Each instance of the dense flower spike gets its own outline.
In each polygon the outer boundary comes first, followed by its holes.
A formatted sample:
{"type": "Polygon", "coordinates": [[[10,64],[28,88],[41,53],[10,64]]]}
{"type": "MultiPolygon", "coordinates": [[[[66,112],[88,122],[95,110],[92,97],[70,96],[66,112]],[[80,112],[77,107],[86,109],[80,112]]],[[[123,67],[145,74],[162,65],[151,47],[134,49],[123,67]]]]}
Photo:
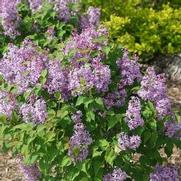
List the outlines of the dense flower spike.
{"type": "Polygon", "coordinates": [[[16,104],[16,99],[15,95],[14,95],[10,93],[8,93],[4,91],[0,90],[0,114],[4,114],[9,118],[11,117],[12,113],[15,108],[17,103],[16,104]]]}
{"type": "Polygon", "coordinates": [[[81,17],[81,27],[84,29],[89,28],[87,27],[93,26],[97,27],[99,25],[100,19],[100,10],[99,8],[89,7],[89,9],[87,11],[86,15],[81,17]]]}
{"type": "Polygon", "coordinates": [[[21,0],[2,0],[1,5],[1,12],[0,14],[2,18],[2,25],[4,30],[4,34],[11,37],[12,38],[17,37],[15,36],[19,35],[18,29],[20,22],[21,19],[19,15],[17,10],[17,6],[20,1],[21,0]]]}
{"type": "Polygon", "coordinates": [[[126,116],[125,121],[127,122],[128,126],[130,129],[131,130],[137,128],[139,126],[143,126],[144,124],[144,122],[141,116],[141,106],[139,98],[135,97],[131,97],[131,100],[129,102],[128,109],[126,113],[126,116]]]}
{"type": "Polygon", "coordinates": [[[114,169],[112,174],[108,174],[104,176],[103,181],[125,181],[127,179],[128,175],[127,176],[126,172],[123,171],[119,168],[115,169],[114,169]]]}
{"type": "Polygon", "coordinates": [[[154,172],[150,174],[150,181],[168,181],[166,180],[171,181],[177,181],[181,180],[179,178],[178,170],[175,167],[171,166],[162,166],[158,165],[155,167],[155,171],[154,172]]]}
{"type": "Polygon", "coordinates": [[[20,165],[20,169],[23,174],[26,181],[38,181],[41,175],[41,174],[36,164],[30,166],[28,165],[24,165],[22,162],[20,165]]]}
{"type": "Polygon", "coordinates": [[[18,89],[18,93],[22,93],[26,91],[27,89],[32,87],[36,85],[38,83],[41,73],[46,67],[47,66],[45,66],[48,61],[46,54],[41,53],[37,51],[37,47],[30,41],[25,39],[21,47],[19,48],[11,44],[9,46],[9,51],[5,54],[3,58],[0,62],[0,74],[2,74],[4,78],[9,84],[16,85],[18,89]]]}
{"type": "Polygon", "coordinates": [[[83,115],[81,111],[80,110],[78,111],[71,116],[71,118],[74,122],[75,123],[81,123],[81,119],[83,115]]]}
{"type": "Polygon", "coordinates": [[[180,138],[181,136],[181,122],[177,123],[172,121],[168,121],[164,123],[165,133],[165,135],[171,138],[173,137],[178,138],[180,138]]]}
{"type": "MultiPolygon", "coordinates": [[[[92,59],[90,55],[91,55],[91,52],[97,50],[99,53],[99,57],[103,56],[102,55],[101,53],[104,46],[107,45],[107,39],[106,37],[107,33],[106,29],[102,28],[99,28],[97,31],[94,27],[90,27],[84,30],[83,30],[81,34],[74,33],[73,36],[67,43],[64,50],[66,56],[67,55],[70,53],[71,53],[75,52],[72,58],[72,60],[74,63],[74,64],[81,61],[82,57],[85,63],[86,59],[88,60],[86,61],[91,61],[92,59]],[[100,40],[98,39],[101,37],[105,37],[100,40]]],[[[79,62],[78,66],[80,64],[79,62]]]]}
{"type": "Polygon", "coordinates": [[[142,77],[140,70],[140,65],[138,63],[138,58],[135,54],[133,61],[132,59],[131,61],[128,55],[128,51],[126,50],[124,50],[123,58],[121,58],[121,59],[117,61],[117,64],[120,69],[121,76],[122,80],[121,78],[121,84],[124,88],[125,85],[132,85],[136,80],[139,81],[143,78],[142,77]]]}
{"type": "Polygon", "coordinates": [[[88,147],[92,142],[92,138],[91,138],[89,133],[86,131],[84,126],[83,123],[76,123],[74,127],[74,132],[73,136],[70,139],[69,143],[70,147],[68,153],[68,154],[71,158],[73,162],[77,162],[82,161],[87,158],[88,154],[88,147]]]}
{"type": "Polygon", "coordinates": [[[149,67],[147,70],[147,73],[143,78],[141,82],[141,88],[139,92],[138,91],[139,96],[143,98],[145,100],[149,100],[154,102],[156,106],[156,109],[158,113],[158,115],[161,119],[163,116],[170,115],[171,113],[171,105],[170,101],[167,96],[166,91],[166,80],[163,74],[156,75],[155,71],[154,71],[153,67],[149,67]]]}
{"type": "Polygon", "coordinates": [[[135,135],[131,136],[128,136],[125,132],[124,134],[123,132],[119,134],[118,140],[118,144],[121,150],[133,149],[134,150],[139,147],[141,143],[141,139],[140,136],[135,135]]]}
{"type": "Polygon", "coordinates": [[[54,60],[56,61],[51,61],[47,64],[48,74],[47,83],[46,81],[45,87],[51,95],[52,94],[56,92],[60,92],[62,94],[62,98],[66,99],[68,96],[68,86],[67,73],[62,67],[60,61],[54,60]]]}
{"type": "Polygon", "coordinates": [[[79,7],[80,1],[81,0],[56,0],[53,2],[55,5],[55,9],[58,14],[58,17],[62,20],[66,22],[73,16],[75,16],[79,10],[78,5],[79,7]]]}
{"type": "Polygon", "coordinates": [[[23,120],[28,123],[29,122],[31,122],[35,124],[41,124],[45,122],[47,117],[47,109],[45,101],[42,99],[37,99],[36,101],[32,103],[33,102],[23,104],[20,109],[20,111],[23,117],[23,120]]]}

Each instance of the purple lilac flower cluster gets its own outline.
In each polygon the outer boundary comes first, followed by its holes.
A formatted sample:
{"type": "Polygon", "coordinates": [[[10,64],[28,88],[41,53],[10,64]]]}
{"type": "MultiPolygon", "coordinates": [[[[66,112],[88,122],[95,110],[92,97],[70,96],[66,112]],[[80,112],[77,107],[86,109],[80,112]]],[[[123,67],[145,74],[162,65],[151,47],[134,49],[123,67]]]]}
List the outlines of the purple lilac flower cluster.
{"type": "Polygon", "coordinates": [[[163,74],[156,75],[155,71],[154,71],[153,67],[149,67],[146,72],[146,74],[143,78],[141,82],[141,88],[139,92],[138,91],[139,96],[143,98],[145,100],[149,100],[154,102],[156,106],[156,109],[158,113],[158,116],[161,117],[172,114],[171,113],[171,104],[166,94],[166,80],[163,74]]]}
{"type": "Polygon", "coordinates": [[[126,112],[126,116],[125,120],[127,123],[130,130],[132,130],[138,127],[138,126],[142,126],[144,125],[144,121],[141,116],[141,108],[140,99],[136,97],[133,96],[129,102],[128,109],[126,112]]]}
{"type": "Polygon", "coordinates": [[[20,169],[21,171],[24,175],[25,180],[28,181],[38,181],[41,175],[38,167],[36,164],[29,166],[30,165],[25,165],[21,163],[20,165],[20,169]]]}
{"type": "Polygon", "coordinates": [[[3,114],[7,116],[8,118],[11,117],[13,111],[16,107],[16,99],[15,95],[7,93],[7,92],[0,90],[0,114],[3,114]]]}
{"type": "Polygon", "coordinates": [[[119,61],[118,59],[117,64],[120,69],[121,77],[121,81],[120,85],[124,86],[123,87],[127,85],[132,85],[136,80],[139,81],[142,79],[142,75],[140,71],[140,66],[138,62],[138,58],[135,54],[133,61],[132,59],[131,61],[128,55],[128,51],[126,50],[124,50],[123,56],[119,61]]]}
{"type": "Polygon", "coordinates": [[[88,131],[87,132],[84,125],[81,121],[82,113],[81,111],[77,111],[72,117],[73,120],[75,124],[74,127],[74,133],[72,137],[70,138],[69,143],[70,148],[69,146],[68,154],[71,158],[73,162],[77,162],[82,161],[86,159],[88,155],[88,146],[92,144],[92,139],[88,131]]]}
{"type": "Polygon", "coordinates": [[[134,150],[139,147],[141,143],[141,139],[140,136],[137,135],[129,136],[125,133],[123,133],[123,132],[119,134],[118,140],[118,144],[121,150],[133,149],[134,150]]]}
{"type": "Polygon", "coordinates": [[[128,175],[127,176],[126,172],[123,171],[119,168],[115,169],[114,169],[112,174],[110,174],[110,173],[104,176],[103,181],[125,181],[127,179],[128,175]]]}
{"type": "Polygon", "coordinates": [[[43,2],[41,1],[43,0],[28,0],[30,7],[30,9],[34,12],[39,9],[41,8],[43,2]]]}
{"type": "Polygon", "coordinates": [[[1,12],[0,14],[2,18],[2,25],[4,30],[4,34],[11,37],[12,38],[17,37],[15,36],[19,35],[18,29],[19,25],[21,19],[18,13],[17,8],[18,3],[20,3],[20,0],[2,0],[1,5],[1,12]]]}
{"type": "Polygon", "coordinates": [[[177,123],[173,121],[168,121],[164,123],[165,133],[165,135],[171,138],[173,137],[177,138],[181,138],[181,122],[177,123]]]}
{"type": "Polygon", "coordinates": [[[47,117],[47,111],[46,102],[42,99],[38,99],[34,101],[31,101],[33,102],[23,104],[20,108],[20,111],[22,115],[24,121],[27,122],[31,122],[35,124],[41,124],[45,122],[47,117]]]}
{"type": "Polygon", "coordinates": [[[155,167],[155,171],[154,172],[150,174],[150,181],[177,181],[181,180],[179,178],[178,170],[175,167],[171,166],[162,166],[158,165],[155,167]]]}
{"type": "Polygon", "coordinates": [[[100,19],[100,14],[101,16],[100,10],[99,8],[89,7],[87,11],[86,15],[82,16],[81,19],[81,26],[84,30],[85,29],[89,27],[93,26],[97,27],[99,25],[100,19]]]}
{"type": "Polygon", "coordinates": [[[79,7],[80,1],[81,0],[55,0],[54,3],[55,7],[55,11],[58,13],[58,17],[62,20],[66,22],[73,16],[75,16],[79,10],[78,5],[79,7]]]}
{"type": "Polygon", "coordinates": [[[11,44],[9,46],[8,52],[4,56],[0,62],[0,74],[2,74],[4,78],[8,83],[12,85],[16,85],[19,93],[23,93],[24,92],[28,89],[34,86],[38,83],[41,73],[46,67],[46,63],[48,62],[48,58],[45,53],[40,53],[37,49],[37,48],[32,42],[28,40],[24,40],[24,41],[21,47],[19,48],[11,44]]]}

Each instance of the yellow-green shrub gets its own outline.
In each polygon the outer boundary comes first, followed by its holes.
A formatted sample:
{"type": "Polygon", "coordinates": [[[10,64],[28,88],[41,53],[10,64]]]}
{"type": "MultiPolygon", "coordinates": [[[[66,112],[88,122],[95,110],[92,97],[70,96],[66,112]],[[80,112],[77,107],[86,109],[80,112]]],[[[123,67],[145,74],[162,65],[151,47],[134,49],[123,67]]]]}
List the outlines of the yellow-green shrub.
{"type": "Polygon", "coordinates": [[[168,1],[162,1],[157,5],[148,0],[147,3],[143,0],[131,0],[121,1],[115,0],[111,1],[95,0],[90,1],[93,5],[97,5],[102,8],[103,15],[102,19],[104,24],[107,26],[110,31],[110,35],[111,39],[124,45],[122,46],[128,48],[132,52],[137,52],[145,60],[151,59],[154,55],[159,53],[166,54],[173,54],[181,52],[181,8],[176,4],[180,2],[174,1],[170,4],[164,5],[163,2],[170,2],[168,1]]]}

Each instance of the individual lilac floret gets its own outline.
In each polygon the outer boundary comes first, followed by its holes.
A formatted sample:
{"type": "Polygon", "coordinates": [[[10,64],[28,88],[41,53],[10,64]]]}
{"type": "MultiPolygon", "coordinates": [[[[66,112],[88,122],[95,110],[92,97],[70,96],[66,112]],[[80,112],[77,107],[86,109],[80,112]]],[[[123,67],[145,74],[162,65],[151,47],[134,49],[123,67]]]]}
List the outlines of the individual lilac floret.
{"type": "Polygon", "coordinates": [[[181,180],[179,178],[178,170],[175,167],[171,166],[163,166],[157,165],[155,168],[154,172],[150,174],[150,181],[177,181],[181,180]]]}
{"type": "Polygon", "coordinates": [[[74,122],[75,123],[80,123],[82,119],[83,114],[82,113],[80,110],[78,111],[71,116],[71,118],[74,122]]]}
{"type": "Polygon", "coordinates": [[[26,181],[38,181],[40,178],[41,174],[37,165],[36,164],[29,166],[30,165],[25,165],[21,163],[20,165],[20,169],[23,174],[26,181]]]}
{"type": "Polygon", "coordinates": [[[1,14],[0,14],[2,18],[2,25],[4,30],[4,34],[11,37],[11,38],[15,38],[18,34],[19,35],[18,29],[21,19],[18,13],[17,6],[20,2],[20,0],[3,0],[1,3],[1,14]]]}
{"type": "Polygon", "coordinates": [[[8,93],[4,91],[0,90],[0,114],[4,114],[5,115],[9,118],[11,117],[13,110],[15,110],[17,103],[16,105],[16,100],[15,95],[14,95],[10,93],[8,93]]]}
{"type": "Polygon", "coordinates": [[[164,98],[160,100],[159,99],[156,103],[156,109],[158,113],[158,116],[161,117],[169,115],[171,115],[172,111],[171,110],[171,104],[170,100],[166,97],[167,98],[164,98]]]}
{"type": "Polygon", "coordinates": [[[47,67],[45,66],[48,61],[48,57],[45,53],[41,53],[38,51],[36,46],[30,41],[26,39],[23,43],[20,48],[17,47],[11,44],[9,46],[8,51],[4,56],[0,62],[0,73],[3,77],[9,84],[14,85],[18,88],[18,93],[22,93],[29,89],[30,88],[35,86],[39,81],[40,75],[41,77],[41,72],[47,67]]]}
{"type": "Polygon", "coordinates": [[[30,10],[31,8],[32,12],[34,12],[39,9],[41,8],[43,2],[41,1],[43,0],[28,0],[30,5],[30,10]]]}
{"type": "Polygon", "coordinates": [[[115,169],[114,169],[112,174],[110,174],[110,173],[106,175],[103,177],[103,181],[125,181],[127,179],[128,175],[127,176],[126,172],[123,171],[119,168],[115,169]]]}
{"type": "Polygon", "coordinates": [[[36,101],[32,103],[33,102],[26,104],[27,103],[23,104],[20,108],[20,111],[23,117],[23,120],[28,123],[29,122],[31,122],[35,124],[42,124],[46,121],[47,115],[47,107],[45,101],[43,99],[40,99],[36,100],[36,101]]]}
{"type": "Polygon", "coordinates": [[[53,2],[55,5],[55,9],[57,13],[59,18],[62,20],[66,22],[73,16],[74,16],[79,12],[79,8],[80,0],[56,0],[53,2]]]}
{"type": "Polygon", "coordinates": [[[87,27],[93,26],[97,27],[99,25],[100,21],[100,17],[101,13],[99,8],[89,7],[87,11],[86,15],[81,17],[81,27],[84,29],[89,28],[87,27]]]}
{"type": "Polygon", "coordinates": [[[143,78],[141,82],[141,88],[139,92],[138,93],[140,97],[141,97],[145,100],[149,100],[157,102],[157,101],[162,99],[166,97],[166,80],[164,74],[162,74],[156,75],[155,71],[153,67],[148,67],[150,68],[147,68],[146,74],[143,78]]]}
{"type": "Polygon", "coordinates": [[[88,147],[92,142],[92,138],[91,138],[89,133],[86,131],[84,126],[83,123],[76,123],[74,127],[74,133],[72,137],[70,138],[69,143],[70,149],[69,147],[68,154],[71,158],[73,162],[77,162],[85,160],[87,158],[89,151],[88,152],[88,147]]]}
{"type": "Polygon", "coordinates": [[[140,145],[141,144],[141,140],[140,136],[137,135],[129,136],[125,133],[124,134],[123,132],[119,134],[118,140],[118,144],[121,150],[125,150],[130,149],[136,150],[140,145]]]}
{"type": "Polygon", "coordinates": [[[126,116],[125,121],[127,122],[128,126],[130,129],[131,130],[132,130],[138,127],[138,126],[142,126],[144,125],[144,121],[141,116],[141,106],[139,98],[135,97],[132,97],[130,101],[129,100],[128,110],[126,112],[126,116]]]}
{"type": "Polygon", "coordinates": [[[121,83],[123,87],[126,85],[132,85],[136,80],[139,81],[142,79],[142,75],[140,71],[140,66],[138,62],[138,58],[135,54],[133,61],[132,59],[131,61],[128,55],[128,51],[126,49],[123,54],[123,56],[119,61],[118,59],[117,64],[120,69],[121,76],[122,80],[121,78],[121,83]]]}
{"type": "Polygon", "coordinates": [[[172,121],[168,121],[164,123],[165,133],[165,135],[171,138],[173,137],[176,138],[180,138],[181,136],[181,122],[177,123],[172,121]]]}

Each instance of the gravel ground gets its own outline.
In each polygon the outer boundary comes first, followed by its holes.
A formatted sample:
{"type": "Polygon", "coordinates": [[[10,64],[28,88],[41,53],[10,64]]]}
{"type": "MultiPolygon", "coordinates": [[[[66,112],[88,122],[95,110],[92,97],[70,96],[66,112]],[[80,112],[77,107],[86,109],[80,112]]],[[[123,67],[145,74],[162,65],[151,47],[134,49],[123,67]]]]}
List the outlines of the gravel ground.
{"type": "MultiPolygon", "coordinates": [[[[0,155],[0,181],[25,181],[23,178],[22,174],[18,168],[16,159],[13,158],[11,154],[8,154],[4,155],[0,155]]],[[[181,85],[173,83],[173,81],[171,84],[169,80],[168,83],[168,94],[172,101],[174,109],[179,111],[181,114],[181,85]]],[[[169,159],[169,163],[176,165],[179,169],[181,175],[181,150],[174,148],[174,153],[169,159]]],[[[167,156],[162,152],[163,157],[167,156]]]]}

